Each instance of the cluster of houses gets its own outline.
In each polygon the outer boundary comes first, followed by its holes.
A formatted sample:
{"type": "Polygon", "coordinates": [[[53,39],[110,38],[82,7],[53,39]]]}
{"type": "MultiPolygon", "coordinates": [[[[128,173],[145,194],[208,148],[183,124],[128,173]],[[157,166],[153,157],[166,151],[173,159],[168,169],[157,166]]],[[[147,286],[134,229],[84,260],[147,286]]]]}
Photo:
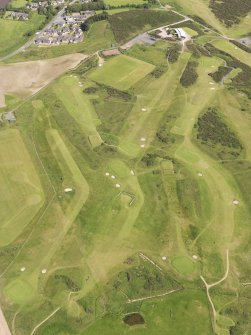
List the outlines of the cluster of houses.
{"type": "MultiPolygon", "coordinates": [[[[26,4],[26,8],[34,11],[47,6],[49,5],[48,1],[44,0],[42,1],[33,1],[26,4]]],[[[64,0],[54,0],[49,3],[53,6],[56,7],[57,7],[64,4],[64,0]]]]}
{"type": "Polygon", "coordinates": [[[76,24],[68,24],[63,22],[59,22],[59,23],[53,25],[49,28],[48,28],[39,36],[35,39],[34,43],[38,45],[55,45],[73,43],[81,42],[83,39],[83,33],[80,27],[76,24]]]}
{"type": "Polygon", "coordinates": [[[63,18],[54,23],[48,28],[41,33],[34,41],[34,43],[40,46],[43,45],[57,45],[62,44],[77,43],[82,41],[84,36],[83,37],[83,32],[80,27],[80,24],[90,17],[96,13],[93,11],[86,11],[84,12],[76,13],[72,13],[72,15],[61,17],[63,18]]]}
{"type": "Polygon", "coordinates": [[[26,13],[21,12],[17,12],[13,11],[12,13],[11,11],[11,15],[12,19],[16,20],[20,20],[24,21],[22,20],[27,20],[29,19],[29,15],[26,13]]]}

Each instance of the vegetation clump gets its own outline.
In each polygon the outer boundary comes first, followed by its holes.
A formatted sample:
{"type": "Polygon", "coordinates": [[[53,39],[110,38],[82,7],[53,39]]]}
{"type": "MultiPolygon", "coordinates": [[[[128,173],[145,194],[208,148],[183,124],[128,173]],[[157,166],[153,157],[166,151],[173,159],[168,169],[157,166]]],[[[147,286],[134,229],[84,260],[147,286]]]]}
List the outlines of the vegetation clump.
{"type": "Polygon", "coordinates": [[[222,119],[219,115],[217,109],[214,107],[210,107],[203,115],[199,117],[197,124],[195,125],[197,129],[197,139],[203,144],[205,144],[212,148],[217,149],[217,146],[219,146],[217,154],[218,157],[221,158],[227,154],[229,154],[234,157],[238,157],[243,148],[242,145],[236,135],[222,119]],[[225,150],[219,150],[223,148],[230,149],[227,153],[225,150]]]}
{"type": "Polygon", "coordinates": [[[180,54],[181,49],[180,45],[176,44],[173,46],[168,48],[167,52],[167,56],[168,60],[170,63],[174,63],[178,61],[180,54]]]}
{"type": "Polygon", "coordinates": [[[137,313],[133,313],[126,315],[123,319],[123,320],[127,325],[132,326],[142,324],[146,323],[145,322],[145,321],[141,314],[137,313]]]}
{"type": "Polygon", "coordinates": [[[224,77],[230,73],[232,69],[231,67],[223,66],[219,66],[218,70],[212,73],[209,73],[209,77],[210,76],[214,79],[215,83],[216,81],[217,83],[222,81],[224,77]]]}
{"type": "Polygon", "coordinates": [[[222,1],[214,0],[210,0],[210,5],[209,5],[216,17],[221,21],[228,27],[229,27],[240,22],[240,18],[246,16],[251,10],[251,4],[250,0],[220,0],[222,1]]]}
{"type": "Polygon", "coordinates": [[[186,67],[182,74],[181,79],[180,77],[180,82],[182,86],[187,87],[188,87],[194,84],[196,81],[198,77],[198,75],[196,71],[196,69],[198,66],[198,62],[197,62],[193,60],[188,62],[186,67]]]}

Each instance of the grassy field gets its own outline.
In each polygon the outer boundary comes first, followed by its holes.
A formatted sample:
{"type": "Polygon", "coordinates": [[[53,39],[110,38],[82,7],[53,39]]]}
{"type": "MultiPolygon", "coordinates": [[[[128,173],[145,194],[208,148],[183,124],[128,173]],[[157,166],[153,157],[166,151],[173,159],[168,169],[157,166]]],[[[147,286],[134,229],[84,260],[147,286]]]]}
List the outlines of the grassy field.
{"type": "MultiPolygon", "coordinates": [[[[249,86],[248,77],[242,76],[242,86],[233,86],[231,79],[241,73],[238,68],[218,84],[208,75],[224,65],[225,55],[209,56],[204,44],[210,42],[249,65],[249,61],[244,52],[213,34],[206,34],[200,29],[198,39],[194,33],[193,48],[181,48],[176,63],[167,62],[167,54],[173,44],[162,40],[151,46],[135,45],[123,55],[106,60],[103,66],[99,67],[95,56],[63,74],[20,105],[20,101],[11,102],[3,111],[15,108],[16,124],[1,121],[0,142],[0,175],[3,197],[0,213],[1,222],[14,216],[7,234],[0,234],[0,286],[1,304],[12,333],[18,335],[147,334],[180,335],[249,334],[251,321],[250,292],[250,241],[251,134],[250,99],[241,89],[249,86]],[[194,70],[195,78],[187,88],[181,85],[180,78],[190,62],[197,62],[194,70]],[[14,215],[24,207],[28,212],[24,219],[14,215]],[[40,195],[40,202],[33,203],[40,195]]],[[[85,45],[93,52],[100,45],[112,42],[112,34],[107,21],[94,24],[81,46],[73,45],[73,49],[85,45]],[[100,34],[100,39],[87,40],[100,34]],[[110,36],[106,39],[104,31],[110,36]]],[[[200,15],[206,16],[208,2],[191,0],[195,7],[185,4],[188,15],[202,8],[200,15]]],[[[70,51],[63,49],[41,48],[41,57],[70,51]]],[[[217,19],[208,14],[208,21],[223,28],[217,19]]]]}
{"type": "Polygon", "coordinates": [[[26,1],[22,0],[11,0],[11,6],[12,4],[13,8],[16,8],[25,7],[26,3],[26,1]]]}
{"type": "Polygon", "coordinates": [[[41,26],[45,20],[44,16],[36,14],[33,14],[30,20],[23,22],[19,21],[11,20],[0,19],[0,26],[1,32],[0,43],[2,46],[0,52],[0,57],[10,53],[25,43],[28,39],[27,33],[32,32],[32,34],[39,30],[41,26]]]}
{"type": "Polygon", "coordinates": [[[121,90],[126,90],[135,84],[141,79],[154,70],[154,66],[150,64],[144,62],[124,55],[121,55],[106,62],[103,67],[95,70],[89,77],[90,79],[95,81],[99,83],[114,87],[121,90]],[[110,75],[111,71],[115,74],[112,76],[110,75]]]}
{"type": "Polygon", "coordinates": [[[0,245],[2,246],[7,245],[15,240],[15,239],[25,228],[31,221],[40,208],[42,207],[44,200],[43,190],[38,176],[18,130],[8,130],[0,131],[0,149],[1,161],[0,166],[1,192],[2,196],[0,201],[1,211],[0,217],[1,221],[1,232],[0,245]]]}
{"type": "Polygon", "coordinates": [[[137,1],[133,0],[105,0],[105,4],[115,6],[125,5],[132,4],[144,4],[145,1],[143,0],[135,0],[137,1]]]}

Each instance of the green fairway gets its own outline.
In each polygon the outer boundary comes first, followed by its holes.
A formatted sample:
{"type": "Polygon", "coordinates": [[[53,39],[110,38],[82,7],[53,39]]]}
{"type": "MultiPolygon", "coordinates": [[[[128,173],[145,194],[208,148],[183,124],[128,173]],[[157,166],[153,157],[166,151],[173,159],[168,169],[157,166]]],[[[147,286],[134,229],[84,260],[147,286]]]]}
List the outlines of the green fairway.
{"type": "Polygon", "coordinates": [[[121,55],[107,61],[102,68],[97,69],[89,75],[89,78],[99,83],[114,87],[121,90],[127,90],[141,79],[154,70],[154,66],[150,64],[144,62],[124,55],[121,55]]]}
{"type": "Polygon", "coordinates": [[[102,139],[96,129],[96,126],[100,124],[100,123],[94,109],[91,101],[88,96],[82,92],[81,87],[81,83],[76,76],[70,76],[64,77],[57,82],[54,86],[54,90],[59,99],[60,99],[70,114],[76,121],[89,137],[91,143],[93,147],[97,147],[102,143],[102,139]]]}
{"type": "MultiPolygon", "coordinates": [[[[18,60],[50,58],[63,53],[81,52],[88,56],[77,67],[62,74],[33,95],[22,101],[7,94],[6,105],[1,112],[14,111],[16,122],[6,120],[11,114],[0,114],[0,285],[1,307],[13,335],[222,335],[247,335],[251,331],[250,280],[251,276],[250,223],[251,199],[251,109],[250,94],[251,66],[249,53],[230,43],[226,38],[249,32],[247,18],[241,19],[240,24],[227,29],[213,13],[208,0],[164,0],[160,3],[173,5],[173,12],[169,7],[156,10],[119,8],[106,20],[93,23],[81,43],[41,48],[34,46],[14,58],[18,60]],[[154,44],[136,44],[127,49],[120,48],[125,41],[152,28],[177,22],[193,39],[188,41],[157,40],[154,44]],[[121,55],[102,58],[102,50],[114,45],[115,35],[121,55]],[[187,15],[196,21],[186,20],[187,15]],[[207,30],[203,25],[212,25],[207,30]]],[[[126,0],[104,0],[109,5],[127,5],[126,0]]]]}
{"type": "Polygon", "coordinates": [[[5,130],[0,132],[0,182],[1,186],[0,213],[0,219],[1,223],[0,230],[0,245],[2,246],[14,241],[14,240],[30,222],[35,215],[42,206],[44,201],[44,196],[41,184],[28,152],[18,131],[16,130],[5,130]]]}
{"type": "Polygon", "coordinates": [[[219,40],[212,43],[217,48],[223,51],[228,53],[242,62],[250,66],[251,66],[251,63],[250,54],[239,48],[233,44],[228,41],[224,40],[219,40]]]}

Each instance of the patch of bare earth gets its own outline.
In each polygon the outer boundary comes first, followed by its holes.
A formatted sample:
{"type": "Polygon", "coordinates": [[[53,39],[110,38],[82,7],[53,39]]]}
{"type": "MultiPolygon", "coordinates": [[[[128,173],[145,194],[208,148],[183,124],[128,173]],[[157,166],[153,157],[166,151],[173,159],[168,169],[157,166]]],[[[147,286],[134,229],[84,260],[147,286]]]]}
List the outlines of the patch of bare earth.
{"type": "Polygon", "coordinates": [[[34,94],[47,85],[56,78],[66,71],[75,67],[88,56],[78,53],[76,54],[67,55],[52,59],[17,63],[0,66],[0,78],[4,78],[4,80],[0,80],[0,107],[4,107],[4,94],[13,94],[25,98],[34,94]]]}

